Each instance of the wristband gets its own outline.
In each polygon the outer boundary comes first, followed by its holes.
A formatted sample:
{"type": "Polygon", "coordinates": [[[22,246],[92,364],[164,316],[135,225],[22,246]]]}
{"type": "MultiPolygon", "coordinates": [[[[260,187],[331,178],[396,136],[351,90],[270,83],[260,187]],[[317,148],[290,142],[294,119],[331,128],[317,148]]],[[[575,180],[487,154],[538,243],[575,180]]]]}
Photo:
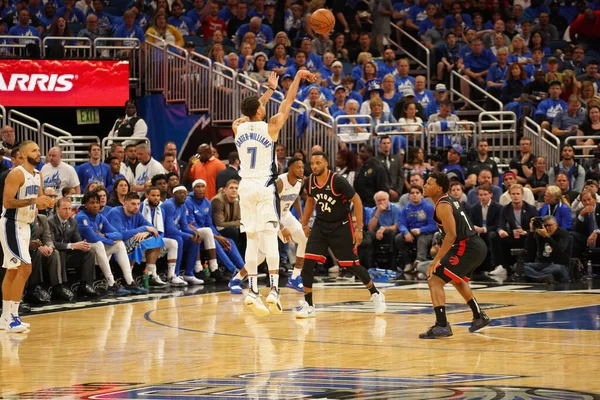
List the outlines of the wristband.
{"type": "Polygon", "coordinates": [[[362,233],[363,229],[364,228],[356,228],[355,231],[361,231],[362,233]]]}
{"type": "Polygon", "coordinates": [[[274,91],[277,89],[267,86],[267,89],[270,90],[274,91]]]}

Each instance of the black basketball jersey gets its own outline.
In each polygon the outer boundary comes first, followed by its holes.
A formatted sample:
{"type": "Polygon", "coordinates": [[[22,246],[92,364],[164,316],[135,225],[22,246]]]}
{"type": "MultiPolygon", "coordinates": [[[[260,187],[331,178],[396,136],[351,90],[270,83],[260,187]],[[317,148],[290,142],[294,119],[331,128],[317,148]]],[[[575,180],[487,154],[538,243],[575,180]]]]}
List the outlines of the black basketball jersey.
{"type": "Polygon", "coordinates": [[[311,174],[307,183],[307,192],[309,196],[314,198],[315,202],[316,215],[316,219],[327,222],[340,222],[348,219],[350,210],[350,199],[355,196],[355,191],[346,179],[339,175],[328,170],[328,174],[326,182],[321,186],[318,185],[316,176],[311,174]]]}
{"type": "Polygon", "coordinates": [[[434,220],[436,223],[443,236],[445,236],[444,228],[436,213],[438,204],[443,203],[449,203],[452,207],[456,230],[456,242],[463,240],[463,239],[477,235],[477,234],[473,227],[473,224],[457,200],[451,196],[445,195],[436,201],[436,209],[434,212],[434,220]]]}

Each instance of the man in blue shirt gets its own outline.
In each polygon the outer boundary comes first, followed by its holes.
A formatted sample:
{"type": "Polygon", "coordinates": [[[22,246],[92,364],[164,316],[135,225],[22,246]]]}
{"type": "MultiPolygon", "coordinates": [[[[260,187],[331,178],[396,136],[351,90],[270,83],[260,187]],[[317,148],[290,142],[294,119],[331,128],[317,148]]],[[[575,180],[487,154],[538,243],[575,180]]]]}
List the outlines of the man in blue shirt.
{"type": "MultiPolygon", "coordinates": [[[[501,90],[507,78],[508,68],[508,49],[505,47],[501,47],[496,54],[497,62],[491,65],[488,71],[486,79],[488,93],[497,99],[499,99],[501,94],[501,90]]],[[[493,110],[493,104],[490,100],[487,110],[493,110]]]]}
{"type": "MultiPolygon", "coordinates": [[[[30,17],[30,13],[27,9],[23,9],[19,11],[18,18],[19,23],[11,28],[8,32],[8,36],[25,36],[36,37],[40,38],[40,34],[38,30],[29,25],[30,17]]],[[[18,41],[19,44],[24,45],[31,43],[37,43],[31,40],[15,40],[12,42],[16,43],[18,41]]]]}
{"type": "Polygon", "coordinates": [[[268,43],[272,42],[274,37],[273,33],[270,27],[266,25],[263,25],[261,19],[255,16],[251,18],[250,22],[241,26],[237,31],[234,38],[234,42],[236,46],[240,46],[244,36],[247,32],[251,32],[255,33],[257,46],[260,50],[268,43]]]}
{"type": "Polygon", "coordinates": [[[560,97],[562,90],[561,83],[558,81],[552,81],[549,86],[549,90],[550,98],[547,99],[540,102],[535,113],[535,118],[542,129],[550,130],[553,120],[560,111],[567,110],[568,106],[560,97]]]}
{"type": "Polygon", "coordinates": [[[114,18],[113,16],[103,12],[104,3],[103,0],[94,0],[93,4],[94,8],[94,12],[92,13],[98,17],[98,29],[99,29],[105,32],[112,32],[114,23],[114,18]]]}
{"type": "Polygon", "coordinates": [[[410,203],[401,210],[399,219],[398,228],[399,232],[395,238],[395,244],[401,255],[404,263],[404,272],[410,272],[416,269],[417,263],[427,260],[433,237],[433,233],[437,231],[437,227],[433,219],[434,207],[423,199],[423,188],[418,186],[412,185],[409,192],[410,203]],[[416,245],[417,252],[414,264],[409,254],[409,244],[416,245]]]}
{"type": "Polygon", "coordinates": [[[377,61],[377,74],[378,78],[382,80],[388,74],[393,74],[391,75],[397,74],[397,64],[395,59],[396,57],[394,50],[390,48],[384,50],[383,55],[382,61],[377,61]]]}
{"type": "MultiPolygon", "coordinates": [[[[485,78],[487,76],[490,66],[497,60],[491,50],[485,49],[481,40],[479,39],[474,39],[471,45],[472,53],[466,55],[464,61],[464,74],[467,79],[476,84],[482,87],[484,87],[486,83],[485,78]]],[[[469,84],[463,80],[461,80],[461,93],[469,99],[471,92],[469,84]]]]}
{"type": "Polygon", "coordinates": [[[123,235],[112,226],[102,215],[98,214],[100,203],[99,194],[92,192],[85,195],[82,200],[83,205],[76,216],[79,231],[82,239],[91,244],[91,249],[96,253],[96,260],[107,281],[107,291],[116,296],[123,296],[131,293],[138,294],[146,294],[147,290],[138,286],[133,278],[132,273],[127,254],[126,248],[123,242],[123,235]],[[117,262],[122,271],[125,284],[121,288],[115,281],[109,263],[109,259],[114,253],[117,262]]]}
{"type": "Polygon", "coordinates": [[[319,69],[323,68],[323,62],[321,56],[320,56],[312,51],[312,40],[308,37],[304,37],[302,40],[300,50],[304,51],[307,55],[306,63],[305,64],[308,69],[312,72],[318,71],[319,69]]]}
{"type": "Polygon", "coordinates": [[[558,112],[552,123],[552,133],[560,139],[561,143],[563,143],[567,137],[575,136],[581,126],[586,120],[586,113],[585,109],[581,107],[581,102],[579,97],[575,93],[569,97],[567,109],[558,112]]]}
{"type": "MultiPolygon", "coordinates": [[[[145,43],[145,36],[143,31],[140,27],[135,24],[135,20],[136,16],[132,11],[125,11],[123,18],[124,23],[115,30],[114,37],[117,38],[134,38],[138,39],[140,43],[145,43]]],[[[119,46],[135,46],[139,43],[129,40],[124,40],[121,42],[117,42],[116,45],[119,46]]]]}
{"type": "Polygon", "coordinates": [[[195,277],[194,272],[201,272],[202,266],[198,259],[200,250],[201,236],[195,231],[189,227],[189,220],[188,210],[185,204],[187,196],[187,189],[183,186],[178,186],[173,189],[173,197],[161,204],[165,220],[165,237],[176,240],[178,244],[178,251],[177,264],[175,272],[175,276],[179,275],[181,261],[185,259],[185,267],[184,280],[192,285],[202,285],[204,281],[195,277]]]}
{"type": "Polygon", "coordinates": [[[101,148],[99,144],[94,143],[89,146],[89,161],[79,166],[77,173],[83,193],[88,185],[93,182],[100,184],[107,188],[113,184],[112,175],[109,166],[101,161],[101,148]]]}
{"type": "Polygon", "coordinates": [[[75,7],[75,0],[65,0],[63,7],[57,9],[55,17],[64,17],[68,24],[84,24],[86,20],[85,16],[81,10],[75,7]]]}
{"type": "Polygon", "coordinates": [[[204,248],[208,251],[209,257],[209,263],[210,275],[219,282],[228,282],[219,271],[217,261],[223,265],[230,273],[235,273],[236,269],[241,270],[244,266],[244,261],[240,254],[234,241],[221,235],[214,225],[212,219],[212,209],[211,202],[205,197],[206,183],[203,179],[197,179],[192,184],[193,192],[189,194],[186,200],[186,206],[188,210],[190,227],[203,237],[204,248]]]}
{"type": "Polygon", "coordinates": [[[390,202],[388,193],[384,191],[378,191],[374,197],[376,206],[368,210],[371,217],[368,221],[368,231],[374,236],[373,245],[375,251],[381,244],[385,244],[389,245],[388,262],[389,269],[396,270],[396,251],[394,247],[394,242],[398,229],[398,222],[400,218],[400,214],[401,210],[399,206],[390,202]]]}
{"type": "Polygon", "coordinates": [[[192,35],[196,35],[196,32],[194,28],[194,24],[192,20],[188,17],[182,16],[183,10],[182,4],[178,2],[174,2],[171,7],[171,14],[173,15],[168,18],[168,23],[178,29],[180,33],[184,36],[192,35]]]}
{"type": "Polygon", "coordinates": [[[131,264],[136,263],[141,263],[145,255],[146,262],[146,266],[149,271],[156,271],[156,262],[161,250],[165,245],[164,241],[160,236],[159,231],[139,213],[140,207],[140,199],[137,193],[133,192],[129,192],[125,197],[125,206],[114,207],[109,213],[108,218],[115,229],[122,234],[128,253],[131,264]]]}

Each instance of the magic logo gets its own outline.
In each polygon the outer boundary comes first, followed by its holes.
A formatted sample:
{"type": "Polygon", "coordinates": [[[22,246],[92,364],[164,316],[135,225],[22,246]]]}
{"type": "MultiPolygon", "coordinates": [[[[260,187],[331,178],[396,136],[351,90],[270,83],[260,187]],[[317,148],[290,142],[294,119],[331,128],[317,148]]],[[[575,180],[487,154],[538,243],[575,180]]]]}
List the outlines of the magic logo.
{"type": "Polygon", "coordinates": [[[18,394],[15,398],[46,399],[62,396],[83,399],[225,399],[242,399],[251,398],[256,400],[312,398],[321,399],[329,398],[342,399],[409,399],[414,400],[438,398],[461,400],[490,399],[522,399],[551,400],[562,399],[581,400],[598,398],[595,394],[568,390],[525,387],[512,387],[505,383],[500,385],[474,386],[473,383],[515,379],[523,376],[511,375],[452,373],[429,375],[418,377],[399,377],[389,376],[391,371],[370,370],[366,369],[304,368],[290,370],[243,374],[226,378],[210,379],[198,379],[160,384],[141,386],[135,383],[91,383],[18,394]]]}

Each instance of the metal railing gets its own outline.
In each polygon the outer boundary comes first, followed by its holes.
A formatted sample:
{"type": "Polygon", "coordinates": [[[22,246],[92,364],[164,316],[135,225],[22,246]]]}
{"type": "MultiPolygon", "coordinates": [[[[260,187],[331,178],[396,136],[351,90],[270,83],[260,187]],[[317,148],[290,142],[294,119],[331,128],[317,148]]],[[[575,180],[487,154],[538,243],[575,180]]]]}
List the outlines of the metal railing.
{"type": "Polygon", "coordinates": [[[546,130],[542,131],[540,126],[535,121],[528,117],[525,117],[523,128],[523,136],[532,140],[532,152],[534,155],[541,156],[543,155],[546,159],[546,165],[549,166],[556,165],[560,160],[560,140],[554,135],[546,130]]]}
{"type": "Polygon", "coordinates": [[[6,118],[7,116],[5,106],[4,108],[1,104],[0,106],[0,128],[6,125],[6,118]]]}
{"type": "Polygon", "coordinates": [[[371,115],[365,114],[357,114],[355,115],[340,115],[334,118],[333,125],[333,131],[340,139],[343,143],[363,143],[368,141],[374,132],[373,120],[371,115]],[[363,119],[367,122],[359,123],[354,123],[349,121],[345,123],[340,123],[340,120],[344,119],[349,120],[350,118],[355,119],[363,119]],[[358,128],[364,128],[367,132],[360,132],[355,129],[358,128]]]}
{"type": "Polygon", "coordinates": [[[56,145],[61,148],[63,156],[63,161],[73,166],[78,163],[81,163],[89,161],[89,146],[94,143],[99,144],[101,143],[99,137],[95,136],[79,135],[81,136],[61,136],[57,137],[56,145]]]}
{"type": "Polygon", "coordinates": [[[38,142],[40,137],[40,123],[38,120],[16,110],[9,110],[7,116],[7,124],[13,127],[15,132],[15,142],[21,142],[27,140],[38,142]]]}
{"type": "Polygon", "coordinates": [[[136,38],[103,38],[94,39],[92,54],[98,57],[112,59],[120,59],[129,61],[129,77],[130,87],[135,87],[138,96],[141,96],[141,92],[142,64],[144,59],[143,55],[141,42],[136,38]]]}
{"type": "Polygon", "coordinates": [[[304,146],[305,152],[310,155],[310,152],[313,145],[317,144],[321,146],[326,154],[329,154],[331,160],[335,160],[340,145],[340,141],[333,128],[333,120],[332,116],[315,109],[311,109],[309,113],[309,125],[307,129],[306,140],[304,146]]]}
{"type": "Polygon", "coordinates": [[[71,59],[88,59],[92,57],[93,52],[92,45],[92,41],[86,37],[77,38],[73,37],[57,37],[47,36],[42,40],[41,53],[43,58],[49,55],[56,57],[71,59]],[[63,54],[49,54],[49,47],[56,43],[57,41],[62,48],[63,54]]]}
{"type": "Polygon", "coordinates": [[[421,147],[425,150],[427,148],[425,140],[425,127],[419,123],[382,123],[375,126],[375,135],[380,136],[397,136],[406,138],[405,139],[404,147],[400,142],[400,150],[403,150],[406,155],[410,147],[421,147]]]}
{"type": "Polygon", "coordinates": [[[49,150],[53,147],[57,145],[59,137],[67,138],[72,137],[71,133],[56,127],[48,123],[41,124],[40,134],[41,133],[38,145],[39,145],[42,155],[47,155],[49,150]]]}
{"type": "Polygon", "coordinates": [[[503,167],[509,166],[503,160],[509,161],[517,155],[517,119],[514,112],[506,111],[484,111],[479,114],[478,119],[478,129],[475,136],[475,144],[482,140],[486,140],[493,154],[501,160],[498,166],[503,167]]]}
{"type": "Polygon", "coordinates": [[[430,81],[431,75],[431,52],[429,48],[428,48],[418,40],[413,37],[407,32],[394,23],[390,23],[391,27],[399,33],[410,40],[414,43],[426,53],[426,59],[425,63],[420,59],[407,51],[400,43],[397,43],[390,38],[392,36],[388,37],[389,42],[405,53],[405,55],[415,62],[420,66],[426,70],[426,85],[428,85],[430,81]]]}
{"type": "Polygon", "coordinates": [[[189,112],[205,112],[209,111],[213,94],[211,83],[212,63],[211,59],[200,54],[193,52],[188,54],[188,71],[187,75],[188,93],[188,99],[187,104],[189,112]]]}
{"type": "Polygon", "coordinates": [[[151,34],[147,34],[146,47],[144,62],[145,69],[144,80],[146,92],[155,93],[165,92],[165,79],[166,75],[165,71],[166,67],[165,60],[165,50],[166,42],[163,40],[151,34]]]}
{"type": "Polygon", "coordinates": [[[452,71],[450,77],[450,97],[453,102],[455,101],[454,96],[458,96],[461,99],[467,104],[473,107],[482,112],[487,111],[461,92],[460,87],[458,91],[454,88],[455,82],[454,78],[458,78],[460,82],[464,82],[463,81],[480,93],[486,98],[489,99],[498,106],[498,110],[503,111],[503,103],[499,100],[477,85],[472,82],[464,76],[460,74],[455,71],[452,71]]]}
{"type": "Polygon", "coordinates": [[[33,36],[20,36],[4,35],[0,37],[0,58],[27,58],[33,56],[33,54],[27,54],[27,45],[32,44],[36,44],[41,54],[41,38],[33,36]]]}
{"type": "MultiPolygon", "coordinates": [[[[115,142],[123,144],[128,141],[132,141],[132,137],[104,137],[101,141],[101,146],[103,157],[104,159],[110,155],[110,148],[112,143],[115,142]]],[[[150,147],[151,143],[148,137],[138,137],[137,138],[133,138],[135,143],[141,143],[141,142],[145,143],[150,147]]]]}
{"type": "Polygon", "coordinates": [[[211,82],[212,88],[211,119],[214,124],[232,124],[239,114],[239,105],[241,100],[240,96],[241,92],[236,84],[236,80],[237,72],[221,63],[216,62],[212,64],[211,82]]]}
{"type": "Polygon", "coordinates": [[[185,50],[171,44],[166,44],[165,51],[165,60],[166,60],[164,69],[165,73],[165,84],[164,95],[166,103],[171,103],[186,102],[188,98],[188,85],[184,77],[188,72],[188,52],[185,50]]]}
{"type": "Polygon", "coordinates": [[[598,148],[598,144],[589,145],[581,144],[577,144],[578,141],[585,142],[589,140],[596,141],[600,141],[600,135],[590,135],[588,136],[572,136],[565,139],[564,143],[572,145],[576,151],[581,150],[583,154],[576,154],[574,158],[583,159],[594,158],[593,150],[598,148]],[[585,154],[586,152],[589,154],[585,154]]]}

